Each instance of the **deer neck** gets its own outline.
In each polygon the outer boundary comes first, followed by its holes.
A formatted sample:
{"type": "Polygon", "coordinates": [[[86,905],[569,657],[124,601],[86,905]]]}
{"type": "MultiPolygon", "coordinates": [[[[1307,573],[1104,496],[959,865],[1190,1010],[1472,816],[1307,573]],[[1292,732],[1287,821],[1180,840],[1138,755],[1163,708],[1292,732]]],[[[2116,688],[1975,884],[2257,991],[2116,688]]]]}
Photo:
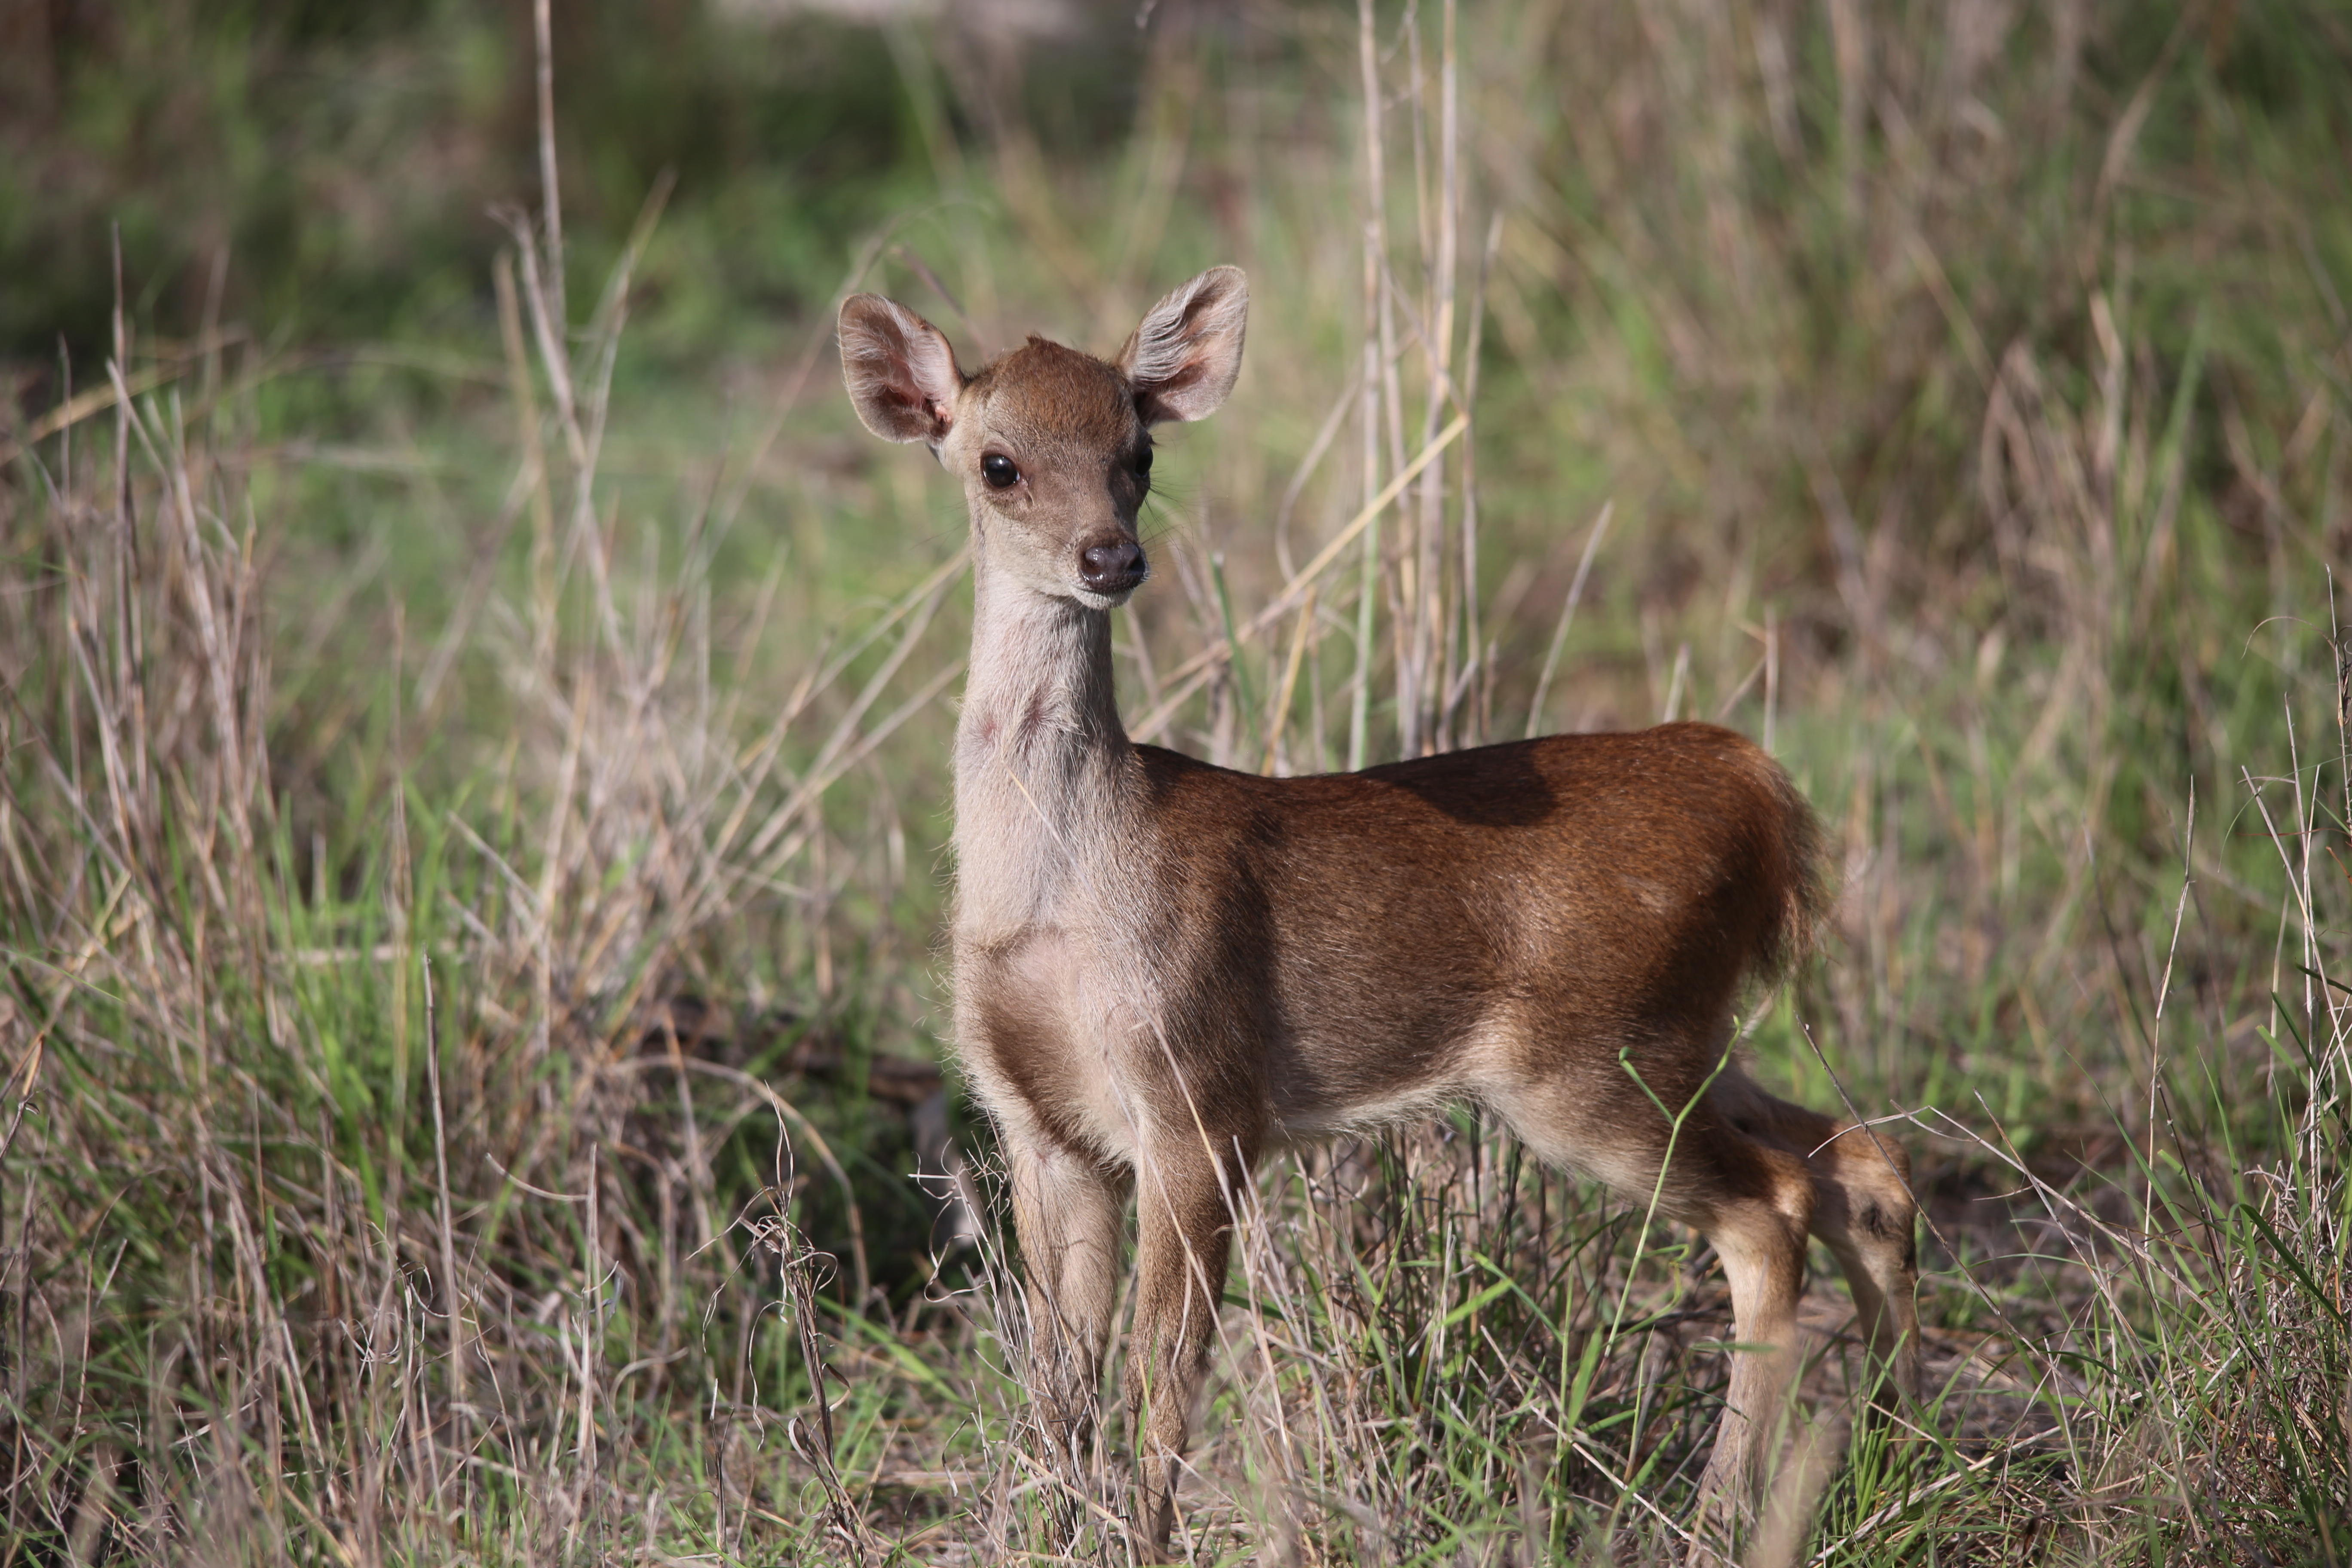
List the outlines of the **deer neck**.
{"type": "Polygon", "coordinates": [[[1034,588],[990,563],[984,542],[976,539],[974,636],[956,748],[957,926],[960,933],[982,942],[1009,940],[1023,931],[1074,919],[1070,900],[1123,834],[1134,752],[1115,707],[1108,614],[1034,588]]]}

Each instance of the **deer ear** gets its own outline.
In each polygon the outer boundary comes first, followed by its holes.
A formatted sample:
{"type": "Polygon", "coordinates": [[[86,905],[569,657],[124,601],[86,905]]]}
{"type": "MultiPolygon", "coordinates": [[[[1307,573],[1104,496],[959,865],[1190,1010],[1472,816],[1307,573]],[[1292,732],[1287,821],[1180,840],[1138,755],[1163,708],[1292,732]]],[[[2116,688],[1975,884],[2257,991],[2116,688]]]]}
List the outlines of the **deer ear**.
{"type": "Polygon", "coordinates": [[[862,422],[874,435],[897,442],[922,441],[936,447],[952,425],[956,398],[966,380],[945,337],[928,321],[879,294],[858,294],[843,302],[838,321],[838,346],[845,381],[862,422]]]}
{"type": "Polygon", "coordinates": [[[1209,269],[1170,293],[1150,310],[1122,350],[1117,363],[1134,385],[1139,412],[1146,424],[1198,420],[1215,411],[1230,393],[1239,371],[1246,321],[1247,293],[1245,275],[1238,268],[1224,266],[1209,269]]]}

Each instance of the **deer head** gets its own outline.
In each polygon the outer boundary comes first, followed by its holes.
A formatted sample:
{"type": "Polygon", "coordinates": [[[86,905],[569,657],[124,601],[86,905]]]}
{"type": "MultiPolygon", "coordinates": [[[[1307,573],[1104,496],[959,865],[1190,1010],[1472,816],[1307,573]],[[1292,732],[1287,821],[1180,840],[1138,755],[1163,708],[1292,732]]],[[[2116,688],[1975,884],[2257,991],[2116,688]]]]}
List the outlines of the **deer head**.
{"type": "Polygon", "coordinates": [[[924,319],[878,294],[855,295],[841,309],[838,341],[845,379],[861,419],[872,433],[895,442],[924,442],[963,487],[974,528],[991,563],[1036,592],[1104,611],[1120,605],[1149,575],[1149,563],[1137,533],[1137,513],[1150,489],[1153,425],[1203,418],[1223,404],[1238,374],[1246,319],[1246,280],[1239,268],[1219,266],[1171,291],[1148,312],[1114,361],[1107,361],[1036,337],[973,374],[962,372],[944,334],[924,319]]]}

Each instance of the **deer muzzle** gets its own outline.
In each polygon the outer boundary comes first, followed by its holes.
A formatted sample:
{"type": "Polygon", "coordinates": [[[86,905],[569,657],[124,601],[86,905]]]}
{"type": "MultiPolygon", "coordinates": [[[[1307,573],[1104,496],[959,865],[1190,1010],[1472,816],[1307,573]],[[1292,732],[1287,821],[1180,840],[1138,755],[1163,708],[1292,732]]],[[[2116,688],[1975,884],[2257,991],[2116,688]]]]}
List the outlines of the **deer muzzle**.
{"type": "Polygon", "coordinates": [[[1139,542],[1120,533],[1100,536],[1082,548],[1079,559],[1079,577],[1084,587],[1093,593],[1108,596],[1127,594],[1146,580],[1150,567],[1139,542]]]}

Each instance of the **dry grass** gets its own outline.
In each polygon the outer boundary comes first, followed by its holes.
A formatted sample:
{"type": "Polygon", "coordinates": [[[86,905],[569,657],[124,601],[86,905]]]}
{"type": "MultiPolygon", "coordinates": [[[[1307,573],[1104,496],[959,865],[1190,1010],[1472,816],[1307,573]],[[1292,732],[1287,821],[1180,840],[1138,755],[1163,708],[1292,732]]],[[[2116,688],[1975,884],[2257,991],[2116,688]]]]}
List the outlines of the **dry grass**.
{"type": "MultiPolygon", "coordinates": [[[[1229,253],[1251,267],[1259,309],[1241,399],[1171,457],[1155,593],[1121,628],[1131,726],[1235,766],[1297,772],[1567,726],[1718,715],[1771,738],[1839,834],[1847,884],[1828,962],[1750,1020],[1761,1069],[1806,1100],[1906,1121],[1929,1216],[1931,1407],[1912,1431],[1853,1433],[1843,1298],[1816,1289],[1813,1414],[1759,1561],[2343,1561],[2352,1553],[2352,1340],[2343,1284],[2352,1060],[2339,968],[2347,768],[2331,581],[2352,524],[2346,323],[2324,284],[2347,240],[2278,151],[2309,130],[2229,85],[2221,35],[1968,4],[1930,40],[1895,10],[1569,5],[1355,16],[1254,9],[1255,50],[1202,12],[1167,16],[1131,145],[1095,165],[1053,165],[1017,121],[1004,76],[940,59],[975,141],[943,143],[942,186],[989,195],[875,236],[843,286],[881,281],[989,349],[1034,323],[1102,347],[1171,277],[1229,253]],[[2227,137],[2266,177],[2222,193],[2210,143],[2227,137]],[[2238,291],[2182,314],[2184,290],[2219,278],[2238,291]]],[[[658,239],[656,198],[599,302],[565,308],[556,214],[516,220],[469,423],[513,432],[463,572],[428,626],[310,569],[260,396],[290,368],[255,351],[163,360],[119,332],[106,395],[16,454],[0,519],[0,862],[5,1563],[79,1561],[1128,1561],[1117,1430],[1084,1489],[1041,1469],[1021,1425],[1018,1316],[982,1128],[964,1126],[926,1065],[944,734],[964,615],[944,489],[846,456],[820,321],[756,418],[657,510],[610,468],[633,412],[612,393],[634,262],[658,239]],[[982,1200],[933,1214],[903,1176],[982,1200]],[[887,524],[900,542],[877,566],[851,536],[887,524]],[[812,519],[776,548],[747,537],[776,517],[812,519]]],[[[1722,1383],[1723,1292],[1707,1258],[1460,1118],[1285,1163],[1254,1194],[1187,1511],[1201,1562],[1667,1560],[1722,1383]]]]}

